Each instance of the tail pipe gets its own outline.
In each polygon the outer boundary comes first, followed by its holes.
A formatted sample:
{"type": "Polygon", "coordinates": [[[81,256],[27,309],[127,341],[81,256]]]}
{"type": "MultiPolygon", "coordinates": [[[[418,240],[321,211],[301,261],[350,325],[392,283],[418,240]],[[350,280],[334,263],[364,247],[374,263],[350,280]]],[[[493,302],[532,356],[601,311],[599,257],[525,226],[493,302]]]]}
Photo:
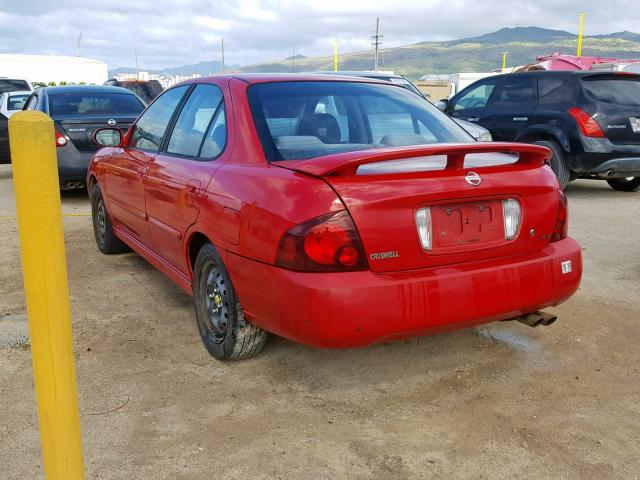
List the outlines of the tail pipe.
{"type": "Polygon", "coordinates": [[[518,317],[514,319],[522,323],[531,327],[536,327],[540,325],[547,326],[551,325],[557,320],[557,316],[555,315],[544,312],[537,311],[532,313],[518,317]]]}

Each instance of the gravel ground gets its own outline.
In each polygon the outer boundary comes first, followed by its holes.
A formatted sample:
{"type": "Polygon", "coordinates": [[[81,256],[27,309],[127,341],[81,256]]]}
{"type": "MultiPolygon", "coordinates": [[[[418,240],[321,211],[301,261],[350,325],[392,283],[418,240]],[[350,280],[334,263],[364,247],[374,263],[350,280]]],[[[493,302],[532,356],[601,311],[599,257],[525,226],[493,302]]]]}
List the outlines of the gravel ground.
{"type": "MultiPolygon", "coordinates": [[[[441,335],[348,351],[314,350],[273,336],[259,358],[237,363],[219,363],[208,356],[198,337],[190,298],[135,254],[103,256],[95,248],[89,216],[64,217],[86,471],[88,479],[402,479],[406,478],[513,479],[634,479],[640,477],[640,332],[640,194],[615,193],[603,182],[577,181],[567,188],[571,211],[570,234],[584,246],[584,277],[581,289],[570,301],[553,310],[560,318],[552,327],[532,329],[517,323],[501,323],[441,335]]],[[[43,479],[29,345],[0,346],[0,480],[43,479]]],[[[0,166],[0,332],[8,317],[15,324],[25,314],[10,166],[0,166]]],[[[89,205],[84,195],[63,195],[64,213],[89,213],[89,205]]]]}

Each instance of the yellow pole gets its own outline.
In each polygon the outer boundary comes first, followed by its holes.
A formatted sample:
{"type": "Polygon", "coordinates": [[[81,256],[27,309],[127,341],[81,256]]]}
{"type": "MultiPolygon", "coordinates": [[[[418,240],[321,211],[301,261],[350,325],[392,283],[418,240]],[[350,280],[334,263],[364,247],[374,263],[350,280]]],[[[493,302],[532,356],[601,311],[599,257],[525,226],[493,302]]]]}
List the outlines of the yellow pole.
{"type": "Polygon", "coordinates": [[[44,471],[47,480],[83,480],[83,462],[72,337],[67,279],[53,121],[43,113],[35,111],[22,111],[12,116],[8,122],[24,284],[31,345],[36,397],[38,408],[44,471]]]}
{"type": "Polygon", "coordinates": [[[338,41],[334,42],[334,50],[333,69],[334,71],[338,71],[338,41]]]}
{"type": "Polygon", "coordinates": [[[507,66],[507,52],[503,52],[502,65],[502,70],[505,70],[507,66]]]}
{"type": "Polygon", "coordinates": [[[578,37],[577,54],[578,57],[581,57],[582,51],[583,38],[584,28],[584,18],[586,14],[585,13],[581,13],[580,15],[579,13],[579,33],[578,37]]]}

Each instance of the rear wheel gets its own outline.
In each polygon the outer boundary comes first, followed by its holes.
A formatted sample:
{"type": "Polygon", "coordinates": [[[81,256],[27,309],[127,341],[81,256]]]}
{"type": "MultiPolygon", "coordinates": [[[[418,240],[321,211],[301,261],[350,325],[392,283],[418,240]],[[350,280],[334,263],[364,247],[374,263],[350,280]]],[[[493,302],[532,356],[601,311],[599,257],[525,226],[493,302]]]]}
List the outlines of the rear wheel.
{"type": "Polygon", "coordinates": [[[552,151],[552,155],[550,164],[552,169],[556,175],[561,188],[564,190],[570,180],[570,170],[566,162],[564,153],[561,147],[555,141],[541,141],[532,142],[538,145],[546,146],[552,151]]]}
{"type": "Polygon", "coordinates": [[[629,192],[637,191],[640,187],[640,177],[629,177],[625,178],[608,179],[607,182],[614,190],[629,192]]]}
{"type": "Polygon", "coordinates": [[[194,267],[193,292],[196,316],[199,331],[204,344],[211,355],[219,360],[240,360],[252,357],[259,353],[264,346],[267,336],[267,332],[258,327],[248,323],[244,317],[243,311],[220,255],[209,242],[203,246],[197,256],[194,267]]]}
{"type": "Polygon", "coordinates": [[[97,183],[93,186],[91,194],[92,217],[94,234],[97,246],[102,253],[111,254],[123,253],[129,251],[129,247],[117,238],[114,233],[112,228],[112,224],[105,206],[104,200],[100,189],[97,183]]]}

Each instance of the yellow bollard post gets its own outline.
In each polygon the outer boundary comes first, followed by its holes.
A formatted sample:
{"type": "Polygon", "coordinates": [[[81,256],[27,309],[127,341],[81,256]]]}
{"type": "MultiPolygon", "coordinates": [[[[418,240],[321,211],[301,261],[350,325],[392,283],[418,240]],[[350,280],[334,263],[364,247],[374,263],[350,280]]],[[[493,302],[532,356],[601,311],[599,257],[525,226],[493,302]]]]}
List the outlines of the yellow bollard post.
{"type": "Polygon", "coordinates": [[[47,480],[82,480],[84,475],[75,371],[66,267],[53,121],[42,112],[25,111],[14,114],[9,121],[9,133],[25,293],[30,335],[35,388],[38,408],[44,471],[47,480]]]}
{"type": "Polygon", "coordinates": [[[585,13],[581,13],[580,15],[579,13],[579,29],[578,40],[576,56],[581,58],[582,52],[583,39],[584,27],[584,18],[586,14],[585,13]]]}
{"type": "Polygon", "coordinates": [[[338,71],[338,43],[336,40],[334,43],[334,50],[333,67],[333,71],[338,71]]]}

